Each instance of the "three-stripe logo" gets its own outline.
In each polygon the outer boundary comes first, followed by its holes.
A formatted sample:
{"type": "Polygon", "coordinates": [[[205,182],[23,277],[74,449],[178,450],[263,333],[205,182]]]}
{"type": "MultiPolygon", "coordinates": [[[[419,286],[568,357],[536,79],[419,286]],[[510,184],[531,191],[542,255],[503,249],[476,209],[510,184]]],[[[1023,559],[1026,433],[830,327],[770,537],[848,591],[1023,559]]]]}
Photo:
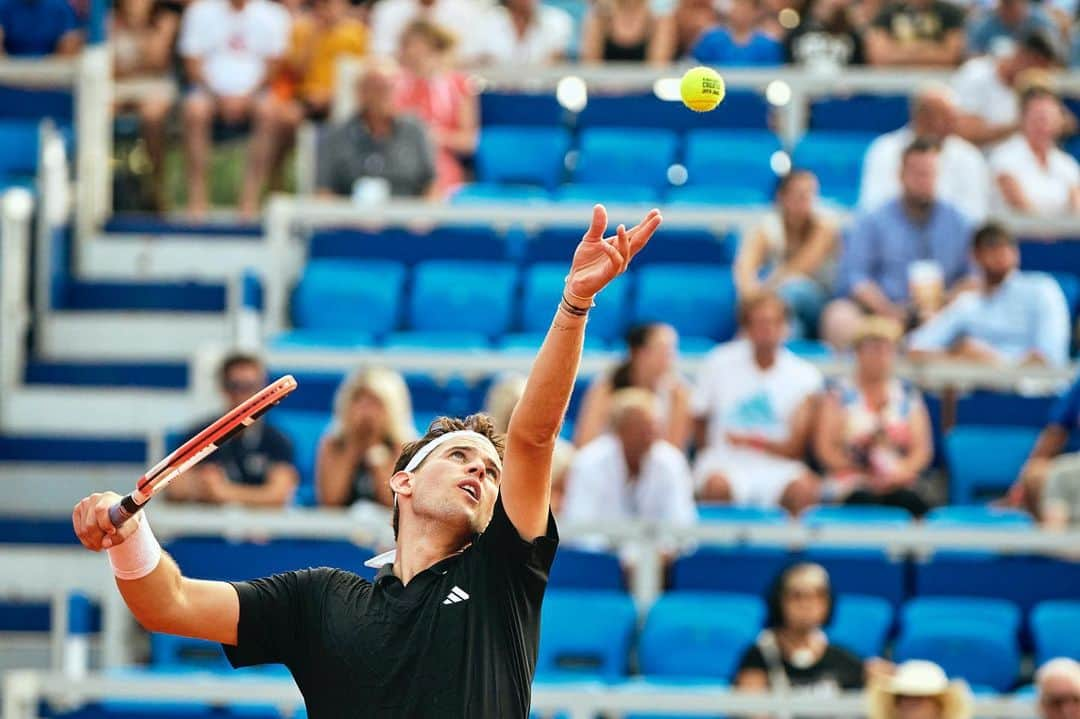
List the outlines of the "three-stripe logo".
{"type": "Polygon", "coordinates": [[[455,585],[450,591],[447,597],[442,604],[446,605],[458,603],[468,600],[470,595],[459,587],[455,585]]]}

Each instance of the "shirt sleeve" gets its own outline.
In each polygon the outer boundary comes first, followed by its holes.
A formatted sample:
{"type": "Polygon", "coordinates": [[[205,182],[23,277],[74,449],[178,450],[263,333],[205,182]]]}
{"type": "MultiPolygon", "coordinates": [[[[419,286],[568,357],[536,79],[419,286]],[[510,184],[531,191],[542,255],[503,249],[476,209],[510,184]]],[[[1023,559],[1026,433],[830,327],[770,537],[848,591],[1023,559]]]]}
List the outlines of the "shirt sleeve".
{"type": "Polygon", "coordinates": [[[601,493],[596,490],[591,481],[596,475],[596,470],[591,459],[592,452],[586,446],[573,460],[566,476],[566,491],[560,516],[566,521],[572,522],[579,521],[586,522],[596,519],[600,512],[596,505],[601,493]]]}
{"type": "Polygon", "coordinates": [[[1048,423],[1070,430],[1076,426],[1080,417],[1080,378],[1067,391],[1053,406],[1051,410],[1048,423]]]}
{"type": "Polygon", "coordinates": [[[716,29],[705,32],[693,46],[690,51],[690,56],[698,62],[707,63],[719,63],[723,60],[721,48],[719,46],[720,34],[716,29]]]}
{"type": "Polygon", "coordinates": [[[1038,351],[1052,366],[1063,367],[1069,362],[1070,320],[1068,309],[1064,295],[1056,280],[1051,277],[1046,277],[1044,282],[1040,283],[1037,301],[1033,305],[1036,310],[1034,320],[1033,350],[1038,351]]]}
{"type": "Polygon", "coordinates": [[[494,558],[504,563],[520,566],[531,575],[541,577],[546,581],[559,541],[558,533],[554,518],[549,509],[547,527],[544,534],[531,541],[525,540],[506,514],[501,495],[496,501],[491,521],[475,543],[477,550],[485,556],[494,558]]]}
{"type": "Polygon", "coordinates": [[[740,673],[745,670],[755,670],[768,671],[764,656],[757,644],[753,643],[745,652],[738,666],[737,673],[740,673]]]}
{"type": "Polygon", "coordinates": [[[944,351],[954,343],[962,335],[966,323],[974,307],[969,293],[964,293],[929,321],[913,332],[909,341],[910,350],[927,352],[944,351]]]}
{"type": "Polygon", "coordinates": [[[227,657],[234,668],[264,664],[279,663],[292,667],[303,661],[310,653],[309,642],[321,635],[322,607],[326,587],[337,570],[320,568],[290,572],[250,581],[232,583],[239,597],[240,609],[236,646],[223,645],[227,657]]]}
{"type": "Polygon", "coordinates": [[[861,209],[869,211],[875,208],[890,196],[895,184],[893,177],[896,173],[891,171],[888,153],[892,150],[891,135],[883,135],[873,141],[868,148],[864,158],[858,204],[861,209]]]}

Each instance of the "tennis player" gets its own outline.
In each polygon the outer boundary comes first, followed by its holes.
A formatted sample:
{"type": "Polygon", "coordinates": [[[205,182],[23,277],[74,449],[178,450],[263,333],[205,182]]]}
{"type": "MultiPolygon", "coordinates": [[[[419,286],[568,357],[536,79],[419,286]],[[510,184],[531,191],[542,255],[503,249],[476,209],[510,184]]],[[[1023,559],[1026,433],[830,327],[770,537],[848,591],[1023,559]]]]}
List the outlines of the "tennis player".
{"type": "Polygon", "coordinates": [[[94,494],[79,502],[72,515],[76,533],[88,550],[107,550],[120,592],[136,619],[149,630],[221,642],[234,667],[281,662],[291,670],[313,719],[359,718],[504,719],[527,718],[538,647],[540,607],[559,537],[549,507],[551,457],[578,369],[587,317],[595,295],[624,270],[661,224],[660,212],[652,210],[639,225],[606,238],[607,212],[598,204],[590,226],[576,250],[562,296],[504,440],[485,416],[435,420],[423,438],[404,447],[390,482],[395,498],[396,553],[385,554],[374,583],[335,568],[307,569],[246,582],[228,583],[187,579],[159,546],[143,512],[115,531],[106,513],[120,497],[114,493],[94,494]]]}

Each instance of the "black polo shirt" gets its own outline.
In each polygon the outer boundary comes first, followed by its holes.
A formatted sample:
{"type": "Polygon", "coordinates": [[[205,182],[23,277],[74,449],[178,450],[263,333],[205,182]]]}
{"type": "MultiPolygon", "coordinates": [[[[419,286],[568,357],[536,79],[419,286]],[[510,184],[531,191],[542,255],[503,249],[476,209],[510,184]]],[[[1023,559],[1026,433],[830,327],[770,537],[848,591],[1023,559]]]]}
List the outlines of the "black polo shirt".
{"type": "Polygon", "coordinates": [[[310,719],[352,719],[364,717],[423,719],[486,718],[511,719],[528,717],[538,647],[541,604],[559,537],[550,513],[546,535],[526,543],[507,517],[499,497],[489,527],[465,551],[436,563],[403,586],[388,566],[381,569],[373,583],[347,571],[325,568],[303,570],[234,584],[241,602],[237,646],[224,646],[233,667],[270,663],[286,664],[304,696],[310,719]]]}

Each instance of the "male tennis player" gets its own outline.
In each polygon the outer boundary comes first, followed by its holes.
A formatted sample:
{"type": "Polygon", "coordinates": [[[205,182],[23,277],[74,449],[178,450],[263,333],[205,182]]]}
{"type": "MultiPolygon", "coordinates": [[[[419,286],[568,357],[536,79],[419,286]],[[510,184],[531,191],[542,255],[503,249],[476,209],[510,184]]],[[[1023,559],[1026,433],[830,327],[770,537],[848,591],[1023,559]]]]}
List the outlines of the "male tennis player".
{"type": "Polygon", "coordinates": [[[221,642],[234,666],[282,662],[293,672],[312,719],[358,718],[507,719],[528,717],[538,644],[540,607],[559,536],[549,509],[551,457],[578,368],[587,316],[593,297],[626,268],[633,256],[645,246],[662,220],[655,209],[637,226],[605,239],[606,211],[597,205],[590,226],[576,250],[561,299],[503,443],[486,416],[436,420],[423,438],[404,447],[390,482],[395,496],[396,555],[380,569],[374,583],[333,568],[308,569],[236,584],[186,579],[154,538],[144,513],[114,531],[107,511],[120,497],[114,493],[94,494],[78,503],[73,513],[74,530],[87,549],[107,549],[120,592],[135,617],[146,629],[221,642]]]}

